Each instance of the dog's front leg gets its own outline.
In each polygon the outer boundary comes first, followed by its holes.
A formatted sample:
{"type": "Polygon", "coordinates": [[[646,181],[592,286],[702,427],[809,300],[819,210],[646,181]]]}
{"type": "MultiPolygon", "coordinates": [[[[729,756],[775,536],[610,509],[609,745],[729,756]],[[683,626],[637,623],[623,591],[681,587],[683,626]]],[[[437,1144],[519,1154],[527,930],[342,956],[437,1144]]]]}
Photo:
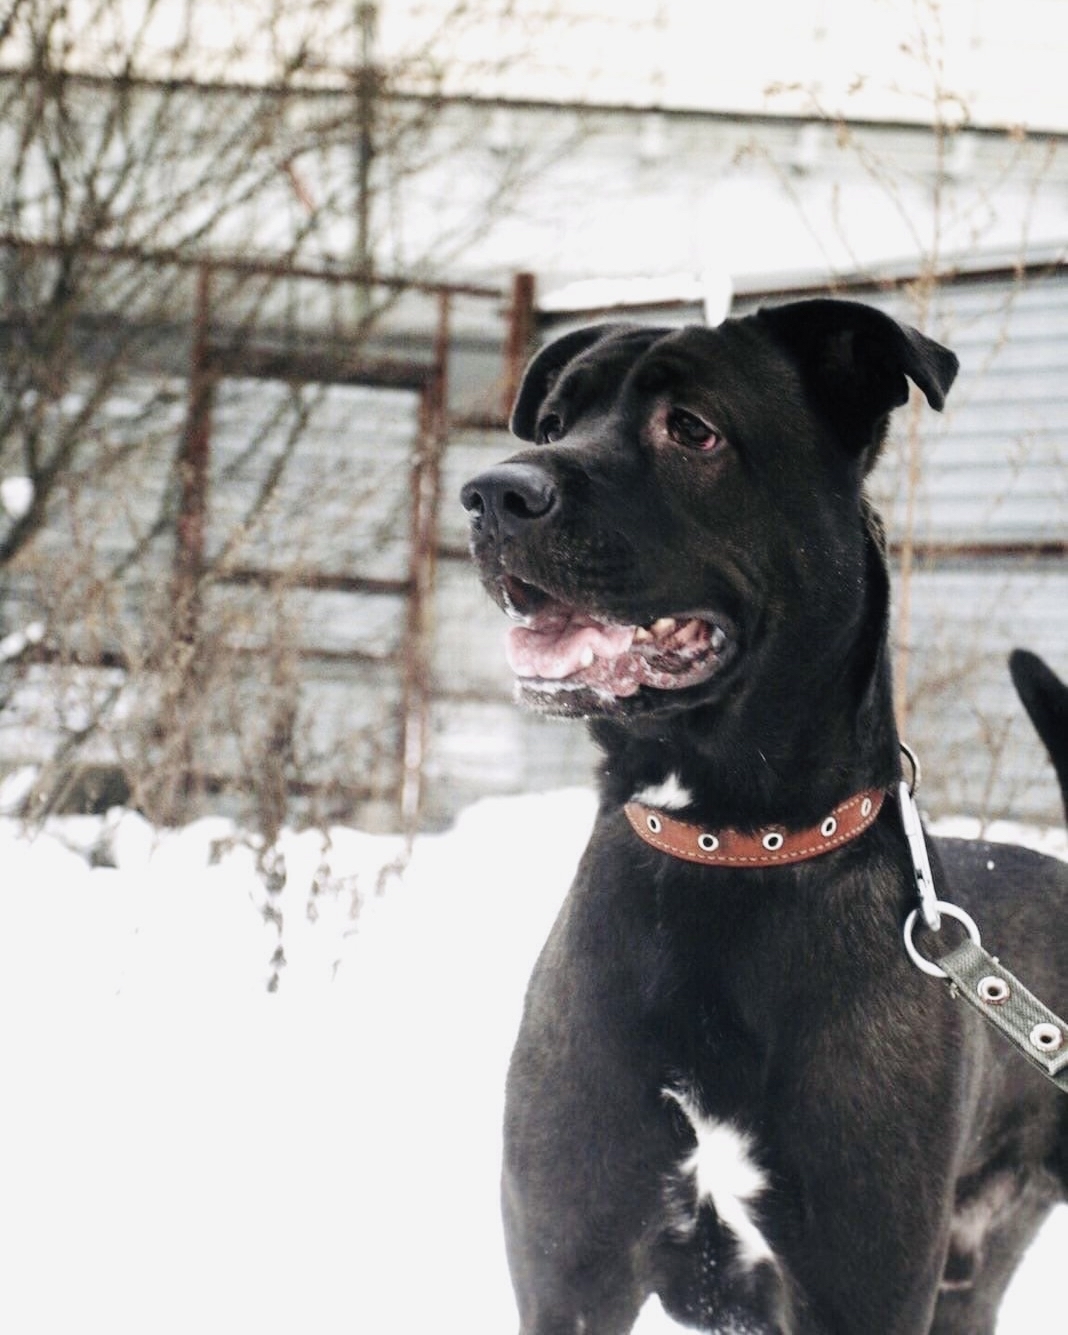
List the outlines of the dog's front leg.
{"type": "Polygon", "coordinates": [[[534,1055],[521,1035],[509,1084],[502,1196],[506,1243],[523,1335],[623,1335],[630,1330],[649,1291],[643,1273],[644,1234],[662,1209],[656,1174],[648,1171],[649,1162],[658,1158],[657,1135],[643,1137],[648,1126],[624,1080],[599,1100],[588,1080],[576,1081],[558,1052],[534,1055]]]}
{"type": "MultiPolygon", "coordinates": [[[[640,990],[631,978],[618,989],[602,970],[598,953],[588,947],[582,909],[572,901],[565,909],[531,979],[524,1018],[512,1059],[507,1085],[502,1190],[506,1242],[523,1335],[626,1335],[651,1289],[648,1258],[651,1242],[663,1225],[666,1183],[684,1149],[663,1094],[662,1056],[635,999],[640,990]]],[[[616,953],[612,970],[627,970],[616,953]]]]}
{"type": "Polygon", "coordinates": [[[858,986],[851,989],[868,1027],[860,1030],[847,1020],[809,1035],[804,1062],[791,1071],[777,1092],[777,1101],[790,1111],[774,1132],[781,1199],[789,1226],[776,1250],[806,1299],[816,1329],[851,1335],[928,1335],[949,1245],[955,1182],[960,1175],[977,1091],[967,1068],[956,1056],[966,1050],[962,1027],[971,1023],[939,993],[925,1009],[909,995],[907,975],[887,981],[866,999],[858,986]],[[861,1038],[879,1034],[882,1042],[862,1044],[861,1038]],[[917,1009],[917,1023],[910,1022],[909,1005],[917,1009]]]}

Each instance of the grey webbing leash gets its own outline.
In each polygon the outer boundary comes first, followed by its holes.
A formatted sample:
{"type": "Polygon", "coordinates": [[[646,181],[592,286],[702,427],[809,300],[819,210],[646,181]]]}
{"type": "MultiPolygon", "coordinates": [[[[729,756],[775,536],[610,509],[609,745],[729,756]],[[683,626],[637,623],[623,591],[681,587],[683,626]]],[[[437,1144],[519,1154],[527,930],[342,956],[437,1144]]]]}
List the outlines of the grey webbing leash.
{"type": "Polygon", "coordinates": [[[968,1003],[1015,1046],[1016,1050],[1063,1091],[1068,1093],[1068,1025],[1022,985],[1019,980],[982,947],[978,926],[966,912],[937,898],[915,795],[920,775],[918,759],[908,747],[901,745],[914,771],[911,785],[903,779],[898,787],[901,815],[913,863],[919,907],[910,911],[904,927],[904,944],[912,962],[926,975],[950,981],[950,992],[968,1003]],[[919,917],[934,934],[940,930],[942,915],[961,921],[968,934],[964,942],[933,960],[921,955],[912,939],[919,917]]]}

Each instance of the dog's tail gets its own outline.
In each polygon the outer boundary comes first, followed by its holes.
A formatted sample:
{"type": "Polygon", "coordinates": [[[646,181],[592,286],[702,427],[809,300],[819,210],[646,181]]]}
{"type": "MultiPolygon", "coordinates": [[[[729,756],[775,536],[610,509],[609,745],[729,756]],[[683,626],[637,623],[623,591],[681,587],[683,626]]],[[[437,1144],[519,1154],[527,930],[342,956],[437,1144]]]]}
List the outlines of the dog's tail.
{"type": "Polygon", "coordinates": [[[1068,821],[1068,686],[1036,654],[1018,648],[1010,655],[1009,668],[1017,692],[1053,764],[1060,786],[1068,821]]]}

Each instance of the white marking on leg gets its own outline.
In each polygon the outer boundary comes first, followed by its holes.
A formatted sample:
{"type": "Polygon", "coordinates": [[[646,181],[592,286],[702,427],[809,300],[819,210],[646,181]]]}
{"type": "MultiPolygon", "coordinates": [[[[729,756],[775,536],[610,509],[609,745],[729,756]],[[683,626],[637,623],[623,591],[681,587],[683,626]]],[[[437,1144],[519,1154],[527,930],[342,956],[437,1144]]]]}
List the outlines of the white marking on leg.
{"type": "Polygon", "coordinates": [[[691,804],[693,800],[691,793],[682,786],[679,776],[671,772],[661,784],[649,786],[635,793],[633,800],[644,805],[664,810],[679,810],[691,804]]]}
{"type": "Polygon", "coordinates": [[[709,1200],[723,1224],[733,1232],[739,1244],[739,1258],[744,1265],[751,1267],[762,1261],[775,1261],[771,1248],[746,1208],[768,1186],[766,1175],[753,1158],[753,1138],[728,1123],[717,1121],[704,1115],[691,1095],[670,1088],[663,1091],[678,1104],[692,1127],[697,1141],[695,1148],[681,1165],[683,1171],[693,1176],[699,1202],[709,1200]]]}

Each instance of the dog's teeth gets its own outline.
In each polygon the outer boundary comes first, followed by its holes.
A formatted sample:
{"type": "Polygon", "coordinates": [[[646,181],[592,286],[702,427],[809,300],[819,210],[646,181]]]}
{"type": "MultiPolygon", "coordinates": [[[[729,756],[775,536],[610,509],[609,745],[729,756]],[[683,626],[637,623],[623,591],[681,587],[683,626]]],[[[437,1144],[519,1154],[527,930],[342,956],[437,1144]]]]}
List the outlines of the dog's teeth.
{"type": "Polygon", "coordinates": [[[726,644],[727,640],[725,632],[718,626],[712,626],[711,631],[709,646],[713,652],[718,653],[722,651],[726,644]]]}
{"type": "Polygon", "coordinates": [[[593,664],[595,657],[594,651],[590,646],[586,646],[581,653],[580,664],[580,668],[589,668],[593,664]]]}
{"type": "Polygon", "coordinates": [[[638,627],[635,632],[633,639],[635,643],[647,643],[653,640],[653,635],[650,630],[644,627],[638,627]]]}
{"type": "Polygon", "coordinates": [[[662,637],[667,635],[674,631],[676,627],[676,619],[671,617],[663,617],[654,622],[650,628],[654,637],[662,637]]]}

